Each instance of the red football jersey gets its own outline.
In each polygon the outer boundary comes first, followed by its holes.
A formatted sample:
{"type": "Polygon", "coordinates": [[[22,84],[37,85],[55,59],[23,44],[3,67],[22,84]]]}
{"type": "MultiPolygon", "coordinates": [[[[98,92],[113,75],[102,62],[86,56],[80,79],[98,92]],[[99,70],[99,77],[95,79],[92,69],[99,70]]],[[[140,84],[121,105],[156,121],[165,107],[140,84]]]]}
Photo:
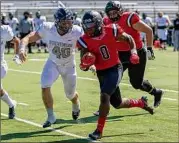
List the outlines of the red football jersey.
{"type": "MultiPolygon", "coordinates": [[[[140,21],[140,19],[138,15],[136,13],[132,12],[124,12],[118,21],[116,22],[115,23],[119,25],[124,31],[125,32],[133,37],[134,40],[136,44],[136,48],[138,49],[142,48],[143,44],[140,36],[140,32],[136,30],[132,27],[132,25],[140,21]]],[[[130,47],[128,43],[126,42],[119,42],[118,46],[118,50],[121,51],[129,51],[130,49],[130,47]]],[[[103,20],[104,24],[107,25],[113,23],[108,17],[105,17],[103,20]]]]}
{"type": "Polygon", "coordinates": [[[85,34],[79,38],[79,39],[77,42],[77,47],[82,48],[87,48],[89,52],[93,53],[95,56],[96,57],[95,64],[97,70],[104,70],[114,66],[120,63],[118,56],[118,51],[116,39],[117,36],[123,33],[123,31],[120,27],[115,24],[109,24],[111,25],[103,26],[102,31],[103,29],[103,31],[101,35],[97,37],[92,38],[88,36],[85,34]]]}

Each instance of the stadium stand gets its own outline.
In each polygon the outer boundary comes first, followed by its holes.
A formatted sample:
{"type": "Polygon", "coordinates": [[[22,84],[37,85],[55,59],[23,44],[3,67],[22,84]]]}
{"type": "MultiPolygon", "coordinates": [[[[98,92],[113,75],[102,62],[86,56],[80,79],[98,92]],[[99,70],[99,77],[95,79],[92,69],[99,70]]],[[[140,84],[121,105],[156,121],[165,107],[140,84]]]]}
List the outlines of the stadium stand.
{"type": "MultiPolygon", "coordinates": [[[[87,10],[92,9],[102,10],[107,2],[108,1],[102,0],[73,0],[75,1],[69,0],[54,1],[50,0],[52,1],[2,1],[1,6],[1,11],[6,13],[9,12],[15,12],[15,13],[17,17],[21,17],[22,14],[24,10],[28,10],[34,12],[38,10],[40,10],[47,18],[47,20],[52,20],[53,16],[53,13],[56,8],[59,7],[65,6],[75,11],[82,12],[87,10]]],[[[155,18],[158,11],[162,11],[166,13],[172,20],[175,16],[175,12],[179,11],[179,1],[177,0],[157,0],[153,1],[147,0],[143,1],[139,0],[134,1],[130,0],[119,0],[122,4],[124,8],[128,9],[133,10],[135,11],[136,9],[142,13],[144,12],[148,14],[149,17],[155,18]]]]}

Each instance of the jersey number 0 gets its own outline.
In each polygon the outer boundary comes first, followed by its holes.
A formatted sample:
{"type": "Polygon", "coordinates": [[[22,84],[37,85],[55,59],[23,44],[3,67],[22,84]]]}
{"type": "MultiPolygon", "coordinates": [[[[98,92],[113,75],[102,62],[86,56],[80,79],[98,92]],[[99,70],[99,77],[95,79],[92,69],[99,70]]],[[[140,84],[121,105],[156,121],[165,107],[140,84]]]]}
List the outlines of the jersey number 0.
{"type": "Polygon", "coordinates": [[[110,58],[110,57],[107,46],[105,45],[104,45],[100,47],[100,52],[104,60],[106,60],[110,58]]]}

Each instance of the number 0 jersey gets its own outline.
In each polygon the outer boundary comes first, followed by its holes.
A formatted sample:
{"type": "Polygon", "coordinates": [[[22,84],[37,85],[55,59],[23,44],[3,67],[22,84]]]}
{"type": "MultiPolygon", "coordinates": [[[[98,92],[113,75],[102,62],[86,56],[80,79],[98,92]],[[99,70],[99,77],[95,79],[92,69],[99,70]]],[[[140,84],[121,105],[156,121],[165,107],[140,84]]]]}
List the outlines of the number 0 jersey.
{"type": "Polygon", "coordinates": [[[103,30],[101,35],[93,38],[89,37],[85,34],[79,38],[79,39],[77,42],[77,47],[82,48],[87,48],[89,52],[93,53],[96,57],[95,65],[97,70],[104,70],[114,66],[120,63],[118,56],[118,50],[116,44],[117,44],[116,39],[119,35],[123,33],[123,30],[115,24],[110,24],[112,25],[104,26],[103,26],[102,30],[103,30]]]}
{"type": "Polygon", "coordinates": [[[83,33],[83,31],[81,27],[74,25],[73,26],[71,30],[69,32],[62,36],[58,34],[57,30],[54,23],[50,22],[44,22],[39,28],[37,31],[40,36],[47,42],[49,53],[49,59],[56,63],[58,65],[74,65],[75,63],[75,49],[77,40],[83,33]]]}

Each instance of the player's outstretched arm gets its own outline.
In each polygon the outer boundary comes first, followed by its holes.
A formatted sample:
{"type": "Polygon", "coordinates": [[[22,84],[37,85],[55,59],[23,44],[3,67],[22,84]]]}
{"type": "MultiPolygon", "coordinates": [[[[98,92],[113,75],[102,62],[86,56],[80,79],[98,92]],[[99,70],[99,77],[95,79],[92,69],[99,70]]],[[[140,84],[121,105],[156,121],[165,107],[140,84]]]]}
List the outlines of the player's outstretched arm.
{"type": "Polygon", "coordinates": [[[38,32],[32,32],[26,36],[21,40],[19,48],[20,52],[19,50],[19,57],[22,62],[25,62],[26,60],[26,46],[30,43],[36,42],[37,41],[41,39],[40,34],[39,36],[38,32]]]}

